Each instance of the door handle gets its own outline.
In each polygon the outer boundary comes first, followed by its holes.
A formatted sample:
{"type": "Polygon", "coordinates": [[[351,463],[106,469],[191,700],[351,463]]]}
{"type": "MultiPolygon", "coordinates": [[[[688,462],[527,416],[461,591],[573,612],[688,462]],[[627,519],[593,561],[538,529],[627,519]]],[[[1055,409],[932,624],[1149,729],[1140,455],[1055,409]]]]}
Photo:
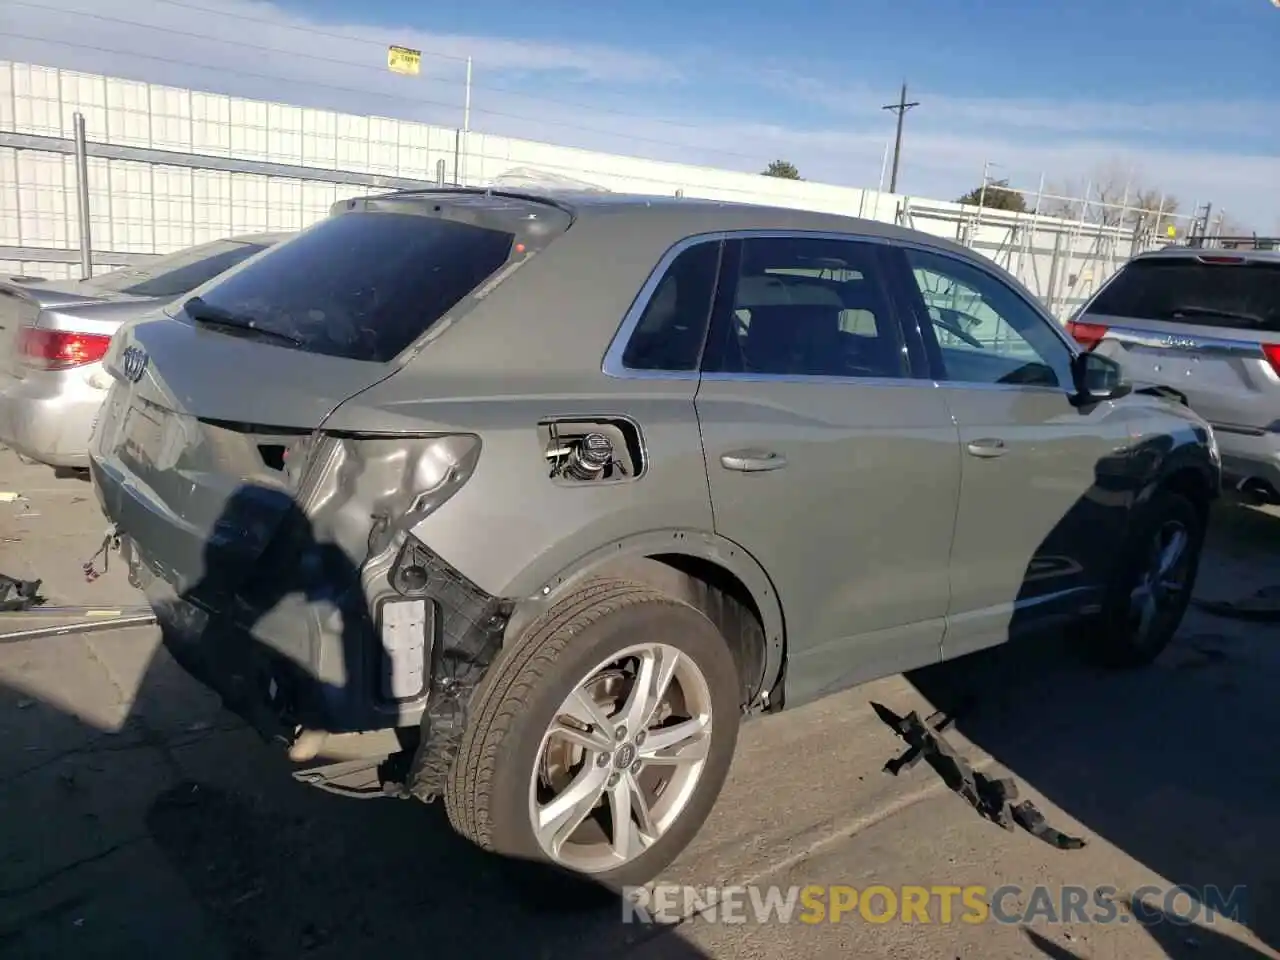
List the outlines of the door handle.
{"type": "Polygon", "coordinates": [[[756,451],[739,451],[723,454],[720,458],[721,464],[726,469],[741,472],[762,472],[776,470],[787,466],[787,461],[785,457],[775,452],[769,451],[756,451]]]}
{"type": "Polygon", "coordinates": [[[996,458],[1004,455],[1008,449],[1002,439],[996,438],[981,438],[968,443],[967,451],[970,455],[981,458],[996,458]]]}

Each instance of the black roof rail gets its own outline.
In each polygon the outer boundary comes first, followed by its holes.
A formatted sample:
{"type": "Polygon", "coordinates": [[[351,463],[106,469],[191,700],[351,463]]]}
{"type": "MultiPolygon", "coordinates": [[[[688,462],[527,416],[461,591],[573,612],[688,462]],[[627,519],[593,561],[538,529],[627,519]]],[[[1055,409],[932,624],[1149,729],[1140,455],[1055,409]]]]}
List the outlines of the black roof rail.
{"type": "Polygon", "coordinates": [[[1186,246],[1198,248],[1238,249],[1253,250],[1280,250],[1280,237],[1263,237],[1255,235],[1234,237],[1228,236],[1196,236],[1188,238],[1186,242],[1186,246]]]}

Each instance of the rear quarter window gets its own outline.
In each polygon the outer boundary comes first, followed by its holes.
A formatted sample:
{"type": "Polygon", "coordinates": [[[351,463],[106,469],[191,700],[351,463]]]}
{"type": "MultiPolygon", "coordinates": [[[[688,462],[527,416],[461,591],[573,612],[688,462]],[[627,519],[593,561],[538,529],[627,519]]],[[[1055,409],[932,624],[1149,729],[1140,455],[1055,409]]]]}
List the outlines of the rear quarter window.
{"type": "Polygon", "coordinates": [[[1131,261],[1103,289],[1087,308],[1089,314],[1158,320],[1210,326],[1247,327],[1280,333],[1280,263],[1207,255],[1208,263],[1197,257],[1155,258],[1131,261]]]}
{"type": "Polygon", "coordinates": [[[304,351],[365,361],[384,362],[392,359],[428,330],[505,263],[512,251],[514,234],[469,223],[417,214],[379,212],[342,214],[323,221],[199,293],[204,302],[260,330],[279,333],[298,340],[304,351]]]}

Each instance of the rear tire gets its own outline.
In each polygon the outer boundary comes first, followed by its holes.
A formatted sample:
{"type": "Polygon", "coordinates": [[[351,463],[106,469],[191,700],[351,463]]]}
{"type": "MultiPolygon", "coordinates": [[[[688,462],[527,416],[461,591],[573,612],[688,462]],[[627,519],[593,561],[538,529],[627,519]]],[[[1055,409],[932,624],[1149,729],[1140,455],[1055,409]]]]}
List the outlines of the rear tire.
{"type": "Polygon", "coordinates": [[[1087,625],[1086,637],[1092,658],[1106,667],[1131,668],[1151,664],[1168,645],[1181,624],[1193,592],[1205,538],[1207,514],[1185,496],[1168,490],[1158,490],[1137,512],[1098,617],[1087,625]]]}
{"type": "Polygon", "coordinates": [[[649,882],[681,852],[698,832],[718,797],[734,754],[740,711],[740,684],[734,660],[721,634],[701,611],[637,581],[597,578],[561,600],[533,624],[492,670],[476,694],[471,721],[449,778],[445,799],[453,829],[482,848],[503,856],[550,866],[554,875],[587,878],[611,890],[649,882]],[[614,811],[628,810],[629,831],[614,824],[614,811]],[[573,811],[592,808],[572,829],[573,811]],[[667,675],[666,694],[650,695],[667,675]],[[565,808],[564,827],[551,812],[565,808]],[[585,694],[600,710],[593,711],[578,694],[585,694]],[[664,784],[649,791],[648,781],[664,784]]]}

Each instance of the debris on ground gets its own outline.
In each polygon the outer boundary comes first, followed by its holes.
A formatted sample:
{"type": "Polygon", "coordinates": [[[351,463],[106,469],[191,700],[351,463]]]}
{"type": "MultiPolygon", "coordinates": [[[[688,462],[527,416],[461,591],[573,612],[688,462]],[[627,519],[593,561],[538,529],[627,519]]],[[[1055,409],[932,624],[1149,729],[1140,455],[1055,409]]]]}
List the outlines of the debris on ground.
{"type": "Polygon", "coordinates": [[[873,710],[910,748],[902,755],[886,763],[884,770],[895,775],[913,766],[922,758],[936,771],[950,789],[962,796],[981,815],[1007,830],[1013,830],[1016,824],[1034,836],[1059,849],[1079,849],[1086,845],[1084,839],[1065,834],[1049,825],[1030,799],[1014,805],[1018,797],[1017,785],[1011,778],[995,779],[977,771],[940,735],[956,718],[939,711],[923,721],[915,711],[902,718],[880,703],[871,702],[873,710]]]}
{"type": "Polygon", "coordinates": [[[110,555],[112,551],[120,548],[120,536],[114,527],[106,532],[98,548],[90,558],[82,564],[82,570],[87,582],[93,582],[109,570],[110,555]],[[102,565],[100,569],[95,564],[100,558],[102,565]]]}
{"type": "Polygon", "coordinates": [[[0,611],[6,612],[23,611],[44,603],[46,599],[38,595],[42,580],[25,581],[0,573],[0,611]]]}
{"type": "Polygon", "coordinates": [[[1269,622],[1280,623],[1280,585],[1273,584],[1260,588],[1250,595],[1234,600],[1211,600],[1194,598],[1193,603],[1202,610],[1213,615],[1254,622],[1269,622]]]}

